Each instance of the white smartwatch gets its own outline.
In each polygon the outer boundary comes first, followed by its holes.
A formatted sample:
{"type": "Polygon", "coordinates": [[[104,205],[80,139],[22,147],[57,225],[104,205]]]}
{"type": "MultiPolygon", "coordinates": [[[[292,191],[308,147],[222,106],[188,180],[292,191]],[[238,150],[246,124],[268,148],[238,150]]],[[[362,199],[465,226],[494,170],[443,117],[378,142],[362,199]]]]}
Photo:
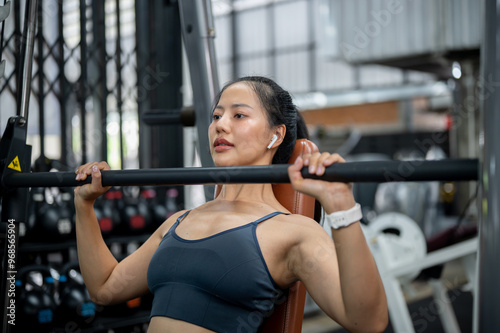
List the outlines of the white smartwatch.
{"type": "Polygon", "coordinates": [[[362,214],[360,203],[356,203],[355,206],[348,210],[342,211],[334,212],[330,214],[326,214],[325,219],[325,224],[330,227],[334,229],[339,229],[350,225],[356,222],[361,220],[362,214]]]}

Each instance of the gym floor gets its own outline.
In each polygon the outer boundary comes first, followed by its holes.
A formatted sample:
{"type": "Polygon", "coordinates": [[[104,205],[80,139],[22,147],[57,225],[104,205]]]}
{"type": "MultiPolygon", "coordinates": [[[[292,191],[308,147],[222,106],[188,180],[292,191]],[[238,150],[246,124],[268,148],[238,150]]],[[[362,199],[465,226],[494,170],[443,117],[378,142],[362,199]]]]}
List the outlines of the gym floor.
{"type": "MultiPolygon", "coordinates": [[[[462,333],[472,332],[472,297],[466,276],[460,261],[456,260],[447,263],[444,267],[441,278],[446,282],[450,294],[456,295],[452,304],[462,333]]],[[[305,317],[304,319],[302,333],[336,333],[347,332],[327,316],[320,310],[305,317]]],[[[432,301],[432,291],[428,284],[423,281],[416,281],[412,283],[412,292],[405,294],[410,313],[415,313],[422,307],[428,308],[432,301]]],[[[420,322],[414,321],[415,332],[422,333],[440,333],[444,331],[438,316],[429,316],[425,323],[421,318],[420,322]]],[[[394,332],[390,324],[384,333],[389,333],[394,332]]]]}

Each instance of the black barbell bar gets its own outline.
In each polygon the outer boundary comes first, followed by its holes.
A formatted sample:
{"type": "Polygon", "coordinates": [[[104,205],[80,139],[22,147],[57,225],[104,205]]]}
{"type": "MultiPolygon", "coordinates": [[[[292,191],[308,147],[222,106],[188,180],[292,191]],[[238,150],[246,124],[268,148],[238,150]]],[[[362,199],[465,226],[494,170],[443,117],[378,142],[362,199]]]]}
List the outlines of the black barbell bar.
{"type": "MultiPolygon", "coordinates": [[[[413,181],[478,181],[479,163],[477,159],[446,159],[434,161],[369,161],[340,163],[327,167],[324,176],[310,175],[307,168],[302,169],[303,178],[323,179],[327,181],[350,182],[390,182],[413,181]]],[[[102,185],[107,186],[173,185],[208,184],[267,183],[290,183],[287,170],[289,165],[282,164],[280,165],[221,167],[199,167],[144,169],[114,170],[106,170],[102,172],[102,185]]],[[[72,187],[91,182],[90,176],[84,181],[76,181],[74,172],[38,172],[36,173],[14,173],[6,175],[2,181],[2,186],[6,188],[31,187],[72,187]]]]}

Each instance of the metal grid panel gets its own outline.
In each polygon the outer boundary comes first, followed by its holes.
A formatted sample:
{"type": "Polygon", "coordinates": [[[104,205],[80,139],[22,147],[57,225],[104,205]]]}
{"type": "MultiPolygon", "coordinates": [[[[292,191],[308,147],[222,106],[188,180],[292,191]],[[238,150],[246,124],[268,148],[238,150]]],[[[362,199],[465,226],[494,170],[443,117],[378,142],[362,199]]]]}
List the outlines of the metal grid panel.
{"type": "MultiPolygon", "coordinates": [[[[115,167],[137,167],[138,134],[137,101],[142,96],[137,86],[134,0],[111,0],[101,1],[79,0],[41,0],[39,4],[39,20],[34,53],[31,108],[29,123],[29,139],[34,146],[34,157],[41,154],[60,159],[63,164],[69,168],[91,159],[107,159],[115,167]]],[[[4,128],[6,120],[16,112],[16,72],[19,40],[21,36],[20,26],[23,9],[19,1],[15,1],[11,15],[5,22],[3,57],[6,61],[5,76],[0,79],[0,126],[4,128]]]]}

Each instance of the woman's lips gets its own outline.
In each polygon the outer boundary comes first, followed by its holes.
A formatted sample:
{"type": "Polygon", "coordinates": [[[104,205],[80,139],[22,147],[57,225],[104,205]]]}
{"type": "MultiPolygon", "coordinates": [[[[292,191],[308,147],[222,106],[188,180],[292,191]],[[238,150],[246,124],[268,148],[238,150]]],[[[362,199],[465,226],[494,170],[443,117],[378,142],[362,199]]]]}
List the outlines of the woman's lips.
{"type": "Polygon", "coordinates": [[[229,150],[235,146],[224,138],[217,138],[214,142],[214,150],[217,152],[223,152],[229,150]]]}
{"type": "Polygon", "coordinates": [[[229,150],[233,148],[233,146],[232,146],[221,145],[217,146],[213,149],[217,152],[223,152],[229,150]]]}

